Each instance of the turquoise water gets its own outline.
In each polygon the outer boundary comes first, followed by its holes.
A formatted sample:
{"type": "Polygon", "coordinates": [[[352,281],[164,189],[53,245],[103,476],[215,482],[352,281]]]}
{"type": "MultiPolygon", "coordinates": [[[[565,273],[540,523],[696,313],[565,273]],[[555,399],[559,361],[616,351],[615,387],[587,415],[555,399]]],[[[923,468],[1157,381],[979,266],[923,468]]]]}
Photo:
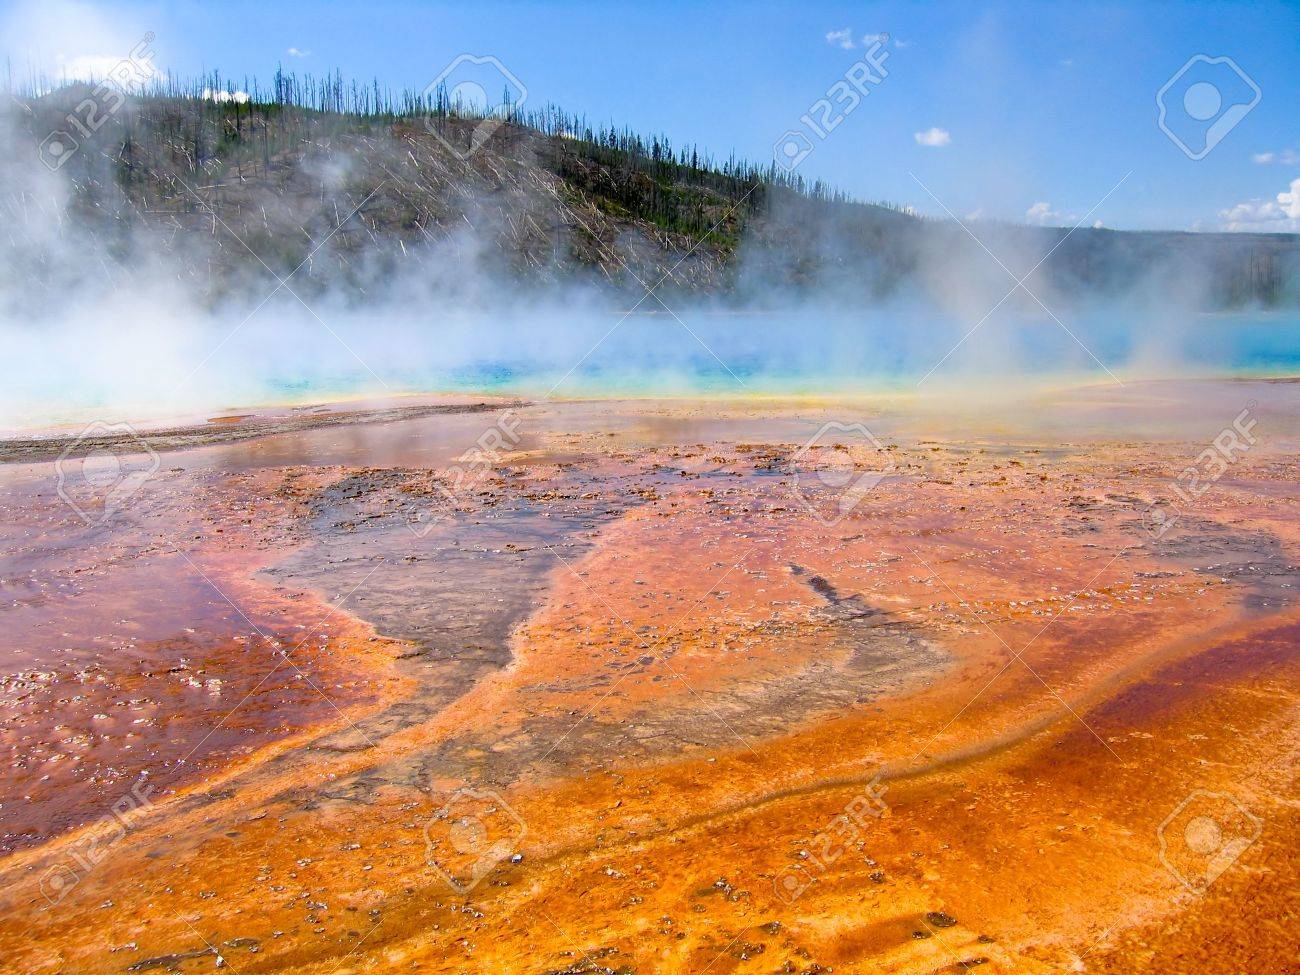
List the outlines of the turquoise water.
{"type": "Polygon", "coordinates": [[[538,309],[478,317],[414,312],[399,319],[374,312],[331,315],[331,337],[315,319],[294,323],[269,317],[262,332],[251,323],[232,337],[229,322],[191,331],[175,348],[116,339],[102,348],[50,349],[37,329],[0,369],[0,429],[11,431],[88,419],[131,420],[255,406],[413,392],[492,393],[564,397],[733,395],[837,396],[866,395],[980,383],[1011,392],[1033,383],[1067,384],[1109,379],[1107,369],[1126,380],[1186,376],[1300,376],[1300,311],[1196,315],[1096,310],[1053,318],[995,317],[971,330],[978,317],[895,308],[838,309],[749,312],[686,310],[680,322],[666,314],[620,318],[618,312],[538,309]]]}
{"type": "MultiPolygon", "coordinates": [[[[557,354],[550,363],[532,347],[528,356],[511,356],[506,346],[454,366],[397,370],[386,380],[406,390],[438,390],[563,396],[709,394],[806,395],[824,393],[908,391],[923,383],[959,379],[1071,376],[1084,380],[1107,369],[1136,378],[1170,376],[1286,376],[1300,374],[1300,313],[1206,314],[1169,323],[1151,322],[1135,329],[1130,321],[1098,314],[1059,323],[1052,320],[978,329],[967,337],[955,328],[928,329],[922,341],[905,328],[865,328],[859,335],[837,323],[823,334],[801,322],[763,320],[750,330],[745,321],[689,322],[694,337],[671,320],[624,323],[617,341],[607,340],[574,367],[557,354]]],[[[300,383],[282,386],[286,393],[306,394],[313,385],[300,383]]],[[[364,377],[340,375],[335,378],[340,390],[364,377]]]]}

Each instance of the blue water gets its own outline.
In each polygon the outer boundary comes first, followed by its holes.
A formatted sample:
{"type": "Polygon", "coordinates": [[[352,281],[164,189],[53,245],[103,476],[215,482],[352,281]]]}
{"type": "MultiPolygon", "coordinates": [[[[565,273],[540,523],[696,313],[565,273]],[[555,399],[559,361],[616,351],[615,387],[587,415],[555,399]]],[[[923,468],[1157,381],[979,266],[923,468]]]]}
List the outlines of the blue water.
{"type": "Polygon", "coordinates": [[[96,418],[131,419],[270,404],[331,400],[366,395],[437,391],[567,397],[718,395],[835,396],[915,391],[926,384],[981,382],[1011,391],[1035,381],[1062,385],[1108,378],[1107,369],[1124,380],[1184,376],[1300,376],[1300,311],[1198,315],[1123,310],[1062,313],[1060,322],[1044,314],[993,316],[973,330],[979,315],[895,307],[838,308],[744,313],[683,309],[681,322],[666,314],[627,317],[604,310],[525,309],[501,315],[450,316],[416,310],[401,318],[384,313],[330,314],[332,336],[314,319],[291,323],[272,316],[231,333],[230,323],[221,320],[162,357],[148,342],[148,356],[122,355],[131,343],[49,350],[38,332],[0,368],[0,430],[96,418]]]}
{"type": "MultiPolygon", "coordinates": [[[[693,336],[671,319],[623,323],[615,339],[607,339],[575,366],[579,345],[547,357],[532,346],[528,356],[511,356],[508,345],[450,368],[420,367],[395,371],[387,380],[407,389],[570,395],[757,394],[812,394],[915,389],[920,382],[941,382],[946,378],[1034,377],[1106,375],[1106,370],[1136,378],[1168,376],[1287,376],[1300,374],[1300,312],[1196,315],[1164,323],[1157,321],[1135,327],[1131,320],[1100,314],[1014,323],[988,323],[962,340],[969,326],[907,328],[865,327],[858,333],[838,321],[821,333],[814,324],[790,319],[689,321],[693,336]]],[[[337,376],[342,388],[364,377],[337,376]]]]}

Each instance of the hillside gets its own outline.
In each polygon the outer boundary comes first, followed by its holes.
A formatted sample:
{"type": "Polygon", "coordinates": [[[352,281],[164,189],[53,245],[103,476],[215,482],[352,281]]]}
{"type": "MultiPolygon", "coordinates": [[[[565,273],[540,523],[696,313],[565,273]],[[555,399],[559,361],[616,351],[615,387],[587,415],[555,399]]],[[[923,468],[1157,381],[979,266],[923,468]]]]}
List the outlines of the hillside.
{"type": "MultiPolygon", "coordinates": [[[[317,98],[278,81],[279,98],[220,103],[169,91],[134,99],[79,148],[53,178],[43,174],[4,194],[10,225],[24,227],[42,218],[52,181],[62,181],[68,219],[35,245],[11,233],[10,274],[53,283],[69,272],[49,252],[72,241],[96,251],[95,263],[132,265],[163,255],[184,281],[214,303],[238,292],[248,275],[295,274],[295,289],[344,288],[359,296],[374,296],[405,266],[428,260],[449,289],[477,301],[491,282],[542,288],[583,278],[636,299],[647,286],[752,301],[828,287],[853,299],[872,299],[969,275],[997,293],[1011,282],[962,227],[882,205],[855,202],[770,167],[711,161],[695,149],[674,149],[664,140],[590,127],[553,110],[495,126],[484,144],[464,159],[448,145],[465,146],[480,120],[395,107],[380,96],[317,98]]],[[[1204,308],[1295,303],[1300,241],[1295,235],[1136,233],[979,223],[976,232],[1019,274],[1056,248],[1028,282],[1057,296],[1116,296],[1153,287],[1193,292],[1204,308]]],[[[33,144],[66,127],[65,116],[91,93],[82,85],[39,97],[14,98],[12,118],[33,144]]]]}

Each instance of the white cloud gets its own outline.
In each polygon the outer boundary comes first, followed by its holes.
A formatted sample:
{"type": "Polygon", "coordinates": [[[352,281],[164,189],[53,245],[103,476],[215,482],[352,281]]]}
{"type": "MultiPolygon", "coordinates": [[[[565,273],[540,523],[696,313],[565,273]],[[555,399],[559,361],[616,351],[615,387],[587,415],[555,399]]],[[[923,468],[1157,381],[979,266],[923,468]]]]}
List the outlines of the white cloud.
{"type": "Polygon", "coordinates": [[[1240,203],[1229,209],[1220,211],[1220,215],[1224,222],[1225,230],[1238,230],[1257,229],[1258,224],[1278,219],[1281,215],[1272,201],[1254,201],[1252,202],[1240,203]]]}
{"type": "Polygon", "coordinates": [[[58,68],[61,80],[91,82],[102,80],[122,58],[109,55],[80,55],[69,58],[60,57],[58,68]]]}
{"type": "Polygon", "coordinates": [[[1270,151],[1253,154],[1252,158],[1255,163],[1263,165],[1278,163],[1285,165],[1300,165],[1300,154],[1294,150],[1288,149],[1278,152],[1270,151]]]}
{"type": "Polygon", "coordinates": [[[53,85],[65,81],[108,81],[127,86],[137,81],[161,76],[151,62],[153,36],[134,14],[105,10],[103,4],[80,2],[76,0],[20,0],[0,7],[0,48],[12,54],[16,76],[31,74],[40,85],[44,80],[53,85]]]}
{"type": "Polygon", "coordinates": [[[210,88],[204,88],[201,95],[202,100],[223,103],[247,104],[250,97],[248,93],[244,91],[215,90],[210,88]]]}
{"type": "Polygon", "coordinates": [[[913,42],[909,41],[905,41],[896,37],[894,37],[894,46],[899,49],[903,49],[911,46],[913,42]]]}
{"type": "Polygon", "coordinates": [[[1291,182],[1288,192],[1282,192],[1277,195],[1277,201],[1284,209],[1289,219],[1293,221],[1300,220],[1300,178],[1291,182]]]}
{"type": "Polygon", "coordinates": [[[93,83],[108,81],[124,87],[128,87],[164,77],[149,57],[125,58],[119,55],[95,54],[58,59],[58,76],[60,81],[93,83]]]}
{"type": "Polygon", "coordinates": [[[1241,203],[1220,213],[1224,228],[1230,231],[1289,232],[1300,232],[1300,178],[1291,181],[1288,190],[1278,193],[1273,200],[1254,200],[1241,203]]]}
{"type": "Polygon", "coordinates": [[[1026,212],[1025,216],[1028,221],[1037,223],[1046,222],[1053,214],[1050,204],[1046,202],[1036,202],[1026,212]]]}
{"type": "MultiPolygon", "coordinates": [[[[829,31],[824,35],[827,43],[845,50],[851,50],[857,46],[854,39],[852,28],[846,27],[842,29],[829,31]]],[[[864,34],[861,39],[862,46],[870,48],[873,44],[887,45],[890,40],[890,35],[886,32],[864,34]]],[[[900,47],[906,46],[903,42],[895,41],[896,45],[900,47]]]]}
{"type": "Polygon", "coordinates": [[[311,52],[307,50],[300,49],[292,46],[287,49],[288,56],[295,58],[305,58],[310,56],[311,52]]]}
{"type": "Polygon", "coordinates": [[[825,38],[827,43],[838,46],[846,50],[852,49],[854,45],[851,28],[846,27],[842,29],[829,31],[826,33],[825,38]]]}
{"type": "Polygon", "coordinates": [[[1028,223],[1043,226],[1059,226],[1067,224],[1072,225],[1078,223],[1078,217],[1074,214],[1056,211],[1049,202],[1039,201],[1029,207],[1025,214],[1025,218],[1028,223]]]}
{"type": "Polygon", "coordinates": [[[927,130],[914,133],[914,139],[919,145],[933,148],[948,146],[951,141],[950,133],[946,130],[936,127],[932,127],[927,130]]]}

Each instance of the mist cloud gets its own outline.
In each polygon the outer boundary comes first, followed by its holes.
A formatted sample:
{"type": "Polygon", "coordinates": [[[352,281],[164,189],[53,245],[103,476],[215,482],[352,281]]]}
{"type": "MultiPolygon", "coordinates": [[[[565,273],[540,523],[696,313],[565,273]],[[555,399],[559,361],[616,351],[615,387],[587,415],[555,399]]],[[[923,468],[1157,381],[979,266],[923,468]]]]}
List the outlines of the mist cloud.
{"type": "Polygon", "coordinates": [[[88,176],[45,168],[12,111],[0,115],[4,141],[19,150],[0,156],[0,342],[0,426],[6,429],[93,417],[132,420],[279,402],[430,390],[510,391],[531,395],[782,393],[840,395],[892,389],[922,396],[985,396],[1080,377],[1110,381],[1094,355],[1115,373],[1169,374],[1190,368],[1186,327],[1205,304],[1198,267],[1183,256],[1131,267],[1090,241],[981,221],[977,244],[962,226],[775,191],[741,236],[736,257],[721,273],[700,248],[686,261],[632,227],[597,248],[622,254],[656,296],[624,274],[617,280],[572,260],[572,248],[592,246],[592,236],[560,207],[539,166],[502,189],[475,189],[452,173],[414,167],[409,142],[379,134],[336,145],[316,139],[294,164],[292,196],[251,179],[242,183],[240,235],[201,209],[189,223],[140,213],[112,178],[113,160],[88,155],[88,176]],[[373,191],[399,204],[414,178],[439,187],[463,215],[404,239],[377,233],[355,211],[373,191]],[[283,286],[268,269],[243,251],[265,254],[287,242],[307,258],[283,286]],[[556,227],[547,252],[531,245],[521,268],[516,243],[547,212],[556,227]],[[1064,273],[1076,266],[1117,284],[1103,292],[1064,273]],[[722,273],[728,287],[702,292],[696,283],[722,273]],[[1058,242],[1066,261],[1035,267],[1058,242]]]}

